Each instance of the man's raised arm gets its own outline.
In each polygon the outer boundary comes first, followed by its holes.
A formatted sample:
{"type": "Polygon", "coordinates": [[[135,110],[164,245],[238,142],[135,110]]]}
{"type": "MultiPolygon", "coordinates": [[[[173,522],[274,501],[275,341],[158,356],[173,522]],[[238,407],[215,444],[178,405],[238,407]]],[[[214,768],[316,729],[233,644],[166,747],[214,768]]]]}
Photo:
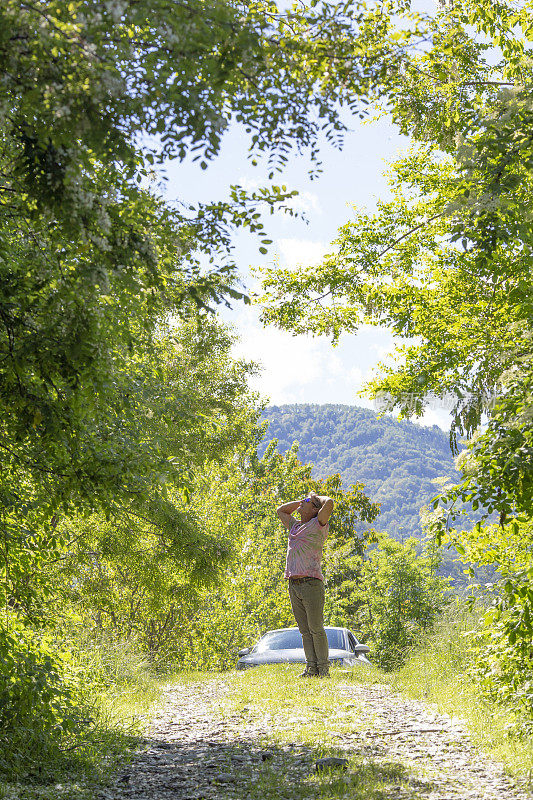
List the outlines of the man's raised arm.
{"type": "Polygon", "coordinates": [[[332,498],[325,496],[318,496],[322,504],[322,506],[317,516],[319,522],[323,527],[328,522],[333,510],[334,502],[332,498]]]}
{"type": "Polygon", "coordinates": [[[301,501],[299,500],[295,500],[284,504],[276,509],[276,514],[286,528],[289,530],[297,521],[292,515],[300,505],[301,501]]]}

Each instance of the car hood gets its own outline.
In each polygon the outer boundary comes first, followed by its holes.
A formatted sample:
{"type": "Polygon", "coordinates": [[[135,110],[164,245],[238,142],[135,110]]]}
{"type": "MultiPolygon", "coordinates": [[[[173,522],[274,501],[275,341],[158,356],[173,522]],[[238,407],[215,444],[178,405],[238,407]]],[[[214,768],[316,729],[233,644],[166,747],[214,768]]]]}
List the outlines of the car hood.
{"type": "MultiPolygon", "coordinates": [[[[306,659],[302,648],[296,648],[294,649],[270,650],[259,653],[251,653],[239,659],[239,663],[256,665],[265,664],[294,662],[305,663],[306,659]]],[[[329,659],[353,658],[354,654],[346,650],[334,649],[329,648],[329,659]]]]}

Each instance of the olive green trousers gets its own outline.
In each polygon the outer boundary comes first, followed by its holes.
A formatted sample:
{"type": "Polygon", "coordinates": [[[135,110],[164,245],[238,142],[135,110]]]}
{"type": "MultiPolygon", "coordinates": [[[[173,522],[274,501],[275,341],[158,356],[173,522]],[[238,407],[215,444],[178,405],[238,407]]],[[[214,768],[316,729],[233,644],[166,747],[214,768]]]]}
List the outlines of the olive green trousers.
{"type": "Polygon", "coordinates": [[[329,666],[329,651],[327,638],[324,626],[324,607],[325,593],[323,581],[317,578],[308,577],[299,579],[289,579],[289,595],[294,616],[303,639],[303,647],[307,664],[307,668],[310,673],[327,674],[329,666]]]}

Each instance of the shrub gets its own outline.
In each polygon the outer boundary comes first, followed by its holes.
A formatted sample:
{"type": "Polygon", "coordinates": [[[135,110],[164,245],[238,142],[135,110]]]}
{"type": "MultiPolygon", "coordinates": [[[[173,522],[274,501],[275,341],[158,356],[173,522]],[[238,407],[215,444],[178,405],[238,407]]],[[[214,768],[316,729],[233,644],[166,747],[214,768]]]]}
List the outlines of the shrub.
{"type": "Polygon", "coordinates": [[[88,723],[80,701],[77,677],[68,652],[56,652],[49,637],[25,627],[14,618],[0,625],[0,746],[4,754],[3,766],[15,772],[41,759],[45,752],[58,749],[61,739],[67,734],[74,734],[88,723]]]}
{"type": "Polygon", "coordinates": [[[485,614],[483,630],[474,633],[473,640],[476,647],[476,657],[471,670],[472,676],[487,699],[513,710],[516,716],[515,729],[527,733],[533,733],[533,655],[530,616],[532,593],[530,579],[525,585],[524,593],[520,594],[521,585],[517,576],[506,595],[502,593],[507,604],[500,602],[499,607],[493,607],[485,614]],[[515,595],[511,602],[508,598],[512,590],[515,595]],[[520,629],[525,626],[526,632],[520,629]]]}
{"type": "Polygon", "coordinates": [[[378,545],[363,563],[354,599],[362,602],[358,611],[357,626],[368,633],[371,640],[373,660],[379,666],[387,670],[397,669],[403,665],[410,650],[424,634],[431,630],[439,614],[446,604],[447,580],[434,574],[438,564],[434,554],[417,555],[418,541],[411,537],[403,544],[383,534],[378,545]]]}

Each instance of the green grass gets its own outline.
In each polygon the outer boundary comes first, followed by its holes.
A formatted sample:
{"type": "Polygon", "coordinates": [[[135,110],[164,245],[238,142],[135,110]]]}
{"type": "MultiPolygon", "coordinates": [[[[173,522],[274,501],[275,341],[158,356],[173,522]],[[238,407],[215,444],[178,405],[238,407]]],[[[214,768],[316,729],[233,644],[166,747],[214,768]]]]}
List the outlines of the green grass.
{"type": "MultiPolygon", "coordinates": [[[[270,797],[282,800],[307,800],[314,797],[326,800],[386,800],[422,790],[425,795],[432,788],[403,764],[390,762],[385,756],[348,744],[350,735],[362,729],[360,705],[345,687],[354,681],[363,684],[388,683],[392,688],[464,720],[473,742],[493,758],[505,764],[510,774],[521,778],[533,775],[533,751],[531,739],[520,739],[509,725],[509,713],[480,700],[466,675],[467,657],[461,634],[474,625],[471,617],[446,618],[433,638],[429,638],[401,671],[388,675],[373,667],[359,667],[353,670],[333,669],[331,679],[298,679],[301,665],[279,665],[223,675],[222,679],[229,690],[224,700],[226,713],[265,731],[257,746],[272,749],[276,758],[266,763],[246,788],[248,800],[263,800],[270,797]],[[312,767],[318,758],[333,755],[349,758],[349,770],[317,774],[312,767]]],[[[126,647],[113,652],[95,650],[89,657],[95,659],[94,672],[98,674],[104,658],[109,679],[108,690],[99,692],[93,707],[94,722],[82,740],[65,741],[61,754],[12,783],[0,781],[0,800],[94,800],[96,787],[105,786],[117,768],[127,762],[143,738],[143,733],[161,699],[166,685],[213,680],[215,673],[183,673],[155,677],[137,651],[126,647]]]]}
{"type": "Polygon", "coordinates": [[[347,681],[358,681],[362,683],[382,682],[381,673],[376,669],[365,666],[346,671],[333,669],[330,679],[301,679],[297,677],[302,668],[301,665],[274,665],[236,673],[232,676],[230,699],[227,707],[229,712],[244,713],[249,717],[257,717],[272,728],[271,742],[282,743],[286,740],[286,727],[293,735],[296,728],[298,742],[314,746],[333,742],[339,733],[349,732],[358,727],[359,705],[352,702],[347,703],[341,688],[347,681]]]}
{"type": "Polygon", "coordinates": [[[311,754],[300,751],[285,762],[277,758],[275,767],[265,766],[260,776],[253,784],[247,794],[250,800],[265,800],[265,798],[276,798],[276,800],[315,800],[319,798],[326,800],[391,800],[400,789],[413,785],[405,768],[399,764],[385,762],[364,762],[351,758],[348,772],[341,772],[334,770],[318,775],[308,768],[298,775],[290,771],[290,760],[307,757],[309,763],[311,754]]]}
{"type": "Polygon", "coordinates": [[[144,731],[152,718],[155,707],[160,703],[165,686],[170,683],[209,680],[211,675],[198,673],[158,676],[153,673],[138,647],[132,642],[82,642],[77,649],[82,678],[81,703],[91,721],[83,733],[64,738],[36,756],[30,748],[11,754],[8,771],[0,769],[0,800],[94,800],[95,786],[104,785],[119,766],[127,762],[142,740],[144,731]]]}
{"type": "Polygon", "coordinates": [[[474,684],[467,674],[470,658],[466,649],[467,637],[463,636],[476,627],[477,619],[473,614],[453,608],[442,619],[434,635],[427,640],[400,671],[382,677],[394,689],[408,696],[435,706],[439,711],[462,719],[473,743],[478,746],[490,757],[504,764],[509,774],[533,782],[533,741],[531,736],[516,734],[516,718],[513,712],[481,698],[474,684]]]}
{"type": "Polygon", "coordinates": [[[55,753],[12,782],[0,779],[0,800],[94,800],[96,787],[106,785],[119,767],[127,763],[143,740],[143,733],[149,724],[157,707],[161,702],[165,687],[172,684],[210,681],[214,673],[183,672],[161,676],[154,675],[141,657],[122,651],[121,660],[117,658],[116,668],[111,686],[93,697],[93,724],[83,737],[63,742],[61,753],[55,753]]]}
{"type": "Polygon", "coordinates": [[[266,763],[257,781],[250,786],[250,800],[262,800],[267,797],[295,800],[311,798],[365,800],[384,800],[398,795],[399,791],[415,786],[419,781],[405,765],[369,754],[363,750],[345,749],[339,744],[341,736],[361,729],[361,705],[346,695],[346,684],[356,681],[366,684],[383,682],[381,673],[373,668],[363,667],[347,671],[333,669],[330,679],[297,679],[302,665],[277,665],[231,674],[226,705],[226,713],[240,716],[245,724],[259,723],[266,732],[259,744],[273,751],[275,756],[270,766],[266,763]],[[313,767],[318,758],[337,755],[349,760],[347,772],[334,769],[317,774],[313,767]]]}
{"type": "Polygon", "coordinates": [[[143,730],[151,716],[152,707],[160,700],[163,682],[155,677],[150,681],[147,677],[141,685],[117,688],[116,692],[110,691],[100,696],[92,708],[93,722],[83,736],[64,740],[57,749],[42,755],[32,763],[31,754],[21,754],[26,768],[14,782],[0,781],[0,799],[12,800],[90,800],[94,800],[94,787],[105,783],[118,765],[127,761],[140,742],[143,730]]]}
{"type": "MultiPolygon", "coordinates": [[[[493,759],[502,763],[510,775],[531,786],[533,782],[533,742],[531,736],[517,736],[512,713],[480,698],[475,686],[466,674],[468,655],[461,634],[474,626],[475,620],[472,615],[456,615],[445,618],[436,632],[399,672],[387,674],[375,668],[359,669],[345,673],[334,670],[330,681],[297,680],[298,669],[294,667],[269,667],[238,673],[232,677],[228,710],[272,727],[264,742],[265,746],[283,748],[289,740],[294,746],[307,748],[318,757],[329,755],[345,755],[336,745],[343,733],[356,732],[360,727],[357,703],[347,703],[341,684],[354,680],[365,684],[385,683],[406,696],[423,701],[437,710],[462,720],[472,742],[493,759]]],[[[374,786],[375,795],[370,793],[362,796],[380,797],[398,765],[387,765],[373,761],[365,763],[356,757],[351,759],[349,781],[353,798],[358,798],[355,776],[362,776],[374,786]]],[[[400,771],[396,777],[399,785],[413,781],[413,777],[400,771]]],[[[336,777],[335,791],[340,791],[344,778],[336,777]]]]}

